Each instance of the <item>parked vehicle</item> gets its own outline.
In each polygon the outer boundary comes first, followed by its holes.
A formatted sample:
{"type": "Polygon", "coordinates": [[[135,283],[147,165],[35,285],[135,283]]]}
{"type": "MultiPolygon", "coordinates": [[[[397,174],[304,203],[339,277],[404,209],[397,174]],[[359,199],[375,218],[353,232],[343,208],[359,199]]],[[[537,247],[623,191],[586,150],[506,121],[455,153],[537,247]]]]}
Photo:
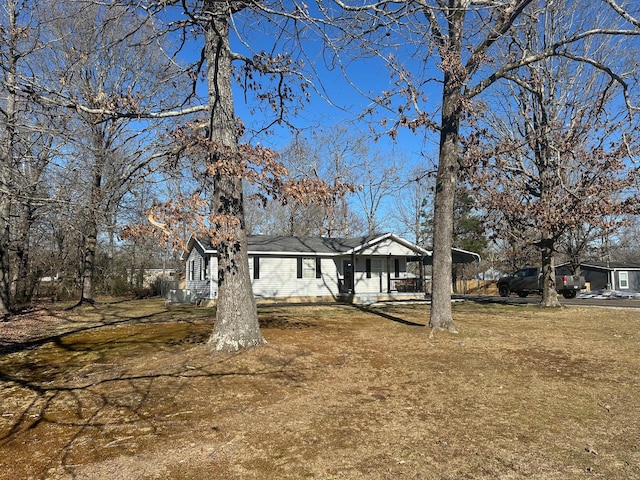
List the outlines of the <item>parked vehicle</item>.
{"type": "MultiPolygon", "coordinates": [[[[525,297],[529,294],[541,294],[543,289],[543,281],[541,269],[537,267],[528,267],[519,270],[512,274],[501,278],[497,283],[498,291],[501,297],[508,297],[511,293],[515,293],[521,297],[525,297]]],[[[584,277],[575,275],[556,275],[556,291],[568,299],[576,297],[577,293],[586,286],[584,277]]]]}

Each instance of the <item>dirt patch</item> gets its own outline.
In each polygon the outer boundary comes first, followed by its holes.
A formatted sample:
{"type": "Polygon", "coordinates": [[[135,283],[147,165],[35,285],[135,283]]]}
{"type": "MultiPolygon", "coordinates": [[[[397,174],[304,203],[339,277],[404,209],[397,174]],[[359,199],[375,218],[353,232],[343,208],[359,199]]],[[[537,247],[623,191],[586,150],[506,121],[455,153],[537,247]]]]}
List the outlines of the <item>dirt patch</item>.
{"type": "Polygon", "coordinates": [[[260,307],[260,319],[267,345],[244,353],[214,355],[205,344],[212,326],[210,310],[194,307],[166,307],[159,299],[97,306],[74,312],[47,311],[0,327],[5,350],[0,356],[0,478],[193,479],[317,479],[600,478],[615,479],[640,478],[640,404],[638,390],[640,313],[634,310],[566,308],[549,312],[534,307],[458,304],[453,309],[460,334],[429,334],[427,305],[396,305],[367,309],[344,306],[260,307]]]}

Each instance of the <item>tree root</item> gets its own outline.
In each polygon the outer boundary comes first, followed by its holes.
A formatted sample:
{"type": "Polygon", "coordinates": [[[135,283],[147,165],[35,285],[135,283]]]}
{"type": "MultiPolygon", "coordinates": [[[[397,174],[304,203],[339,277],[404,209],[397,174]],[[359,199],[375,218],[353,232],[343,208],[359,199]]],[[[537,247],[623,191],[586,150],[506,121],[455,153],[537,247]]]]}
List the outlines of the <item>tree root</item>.
{"type": "Polygon", "coordinates": [[[448,327],[430,327],[431,329],[429,336],[429,339],[433,338],[437,330],[447,332],[453,334],[459,334],[459,332],[455,325],[451,325],[448,327]]]}

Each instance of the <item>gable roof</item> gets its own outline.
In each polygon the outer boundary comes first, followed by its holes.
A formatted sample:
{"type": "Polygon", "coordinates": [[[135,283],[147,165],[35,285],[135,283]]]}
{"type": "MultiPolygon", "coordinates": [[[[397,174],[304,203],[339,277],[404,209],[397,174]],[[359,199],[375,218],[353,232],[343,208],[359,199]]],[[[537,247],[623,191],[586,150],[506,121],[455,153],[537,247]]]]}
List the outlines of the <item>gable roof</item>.
{"type": "MultiPolygon", "coordinates": [[[[425,265],[431,265],[432,252],[416,245],[391,233],[348,238],[303,237],[263,235],[247,235],[248,249],[248,254],[257,255],[261,254],[284,255],[294,255],[307,254],[311,256],[322,255],[330,256],[355,254],[370,247],[389,239],[414,251],[416,255],[410,259],[417,261],[421,259],[425,265]]],[[[452,252],[452,263],[476,263],[480,261],[480,254],[453,247],[452,252]]],[[[187,245],[187,252],[191,251],[197,242],[205,253],[213,254],[217,251],[209,239],[202,239],[191,236],[187,245]]]]}
{"type": "MultiPolygon", "coordinates": [[[[391,233],[349,238],[302,237],[261,235],[247,235],[248,254],[265,254],[296,255],[300,254],[319,255],[352,255],[388,239],[400,244],[414,251],[417,255],[430,256],[431,252],[416,245],[391,233]]],[[[196,238],[191,236],[186,249],[190,252],[196,241],[206,253],[215,253],[215,248],[209,239],[196,238]]]]}
{"type": "Polygon", "coordinates": [[[640,263],[636,262],[618,262],[614,261],[606,262],[590,262],[583,262],[580,264],[581,268],[587,267],[588,268],[611,271],[616,270],[640,270],[640,263]]]}
{"type": "MultiPolygon", "coordinates": [[[[452,263],[456,264],[469,263],[479,263],[481,259],[480,255],[477,253],[454,247],[452,247],[452,263]]],[[[423,265],[432,265],[432,255],[423,259],[423,265]]]]}

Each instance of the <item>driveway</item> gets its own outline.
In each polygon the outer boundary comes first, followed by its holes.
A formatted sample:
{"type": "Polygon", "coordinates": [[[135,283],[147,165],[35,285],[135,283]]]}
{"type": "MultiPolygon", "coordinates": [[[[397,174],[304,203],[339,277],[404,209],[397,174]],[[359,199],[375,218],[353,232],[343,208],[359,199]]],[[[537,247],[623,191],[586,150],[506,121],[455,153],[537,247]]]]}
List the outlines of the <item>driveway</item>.
{"type": "MultiPolygon", "coordinates": [[[[640,301],[631,299],[613,298],[608,299],[602,298],[583,298],[565,299],[560,296],[559,299],[562,305],[588,306],[611,307],[634,308],[640,308],[640,301]]],[[[453,295],[453,298],[482,303],[495,303],[515,305],[538,304],[542,297],[538,295],[530,295],[524,298],[513,295],[509,297],[489,296],[453,295]]]]}

